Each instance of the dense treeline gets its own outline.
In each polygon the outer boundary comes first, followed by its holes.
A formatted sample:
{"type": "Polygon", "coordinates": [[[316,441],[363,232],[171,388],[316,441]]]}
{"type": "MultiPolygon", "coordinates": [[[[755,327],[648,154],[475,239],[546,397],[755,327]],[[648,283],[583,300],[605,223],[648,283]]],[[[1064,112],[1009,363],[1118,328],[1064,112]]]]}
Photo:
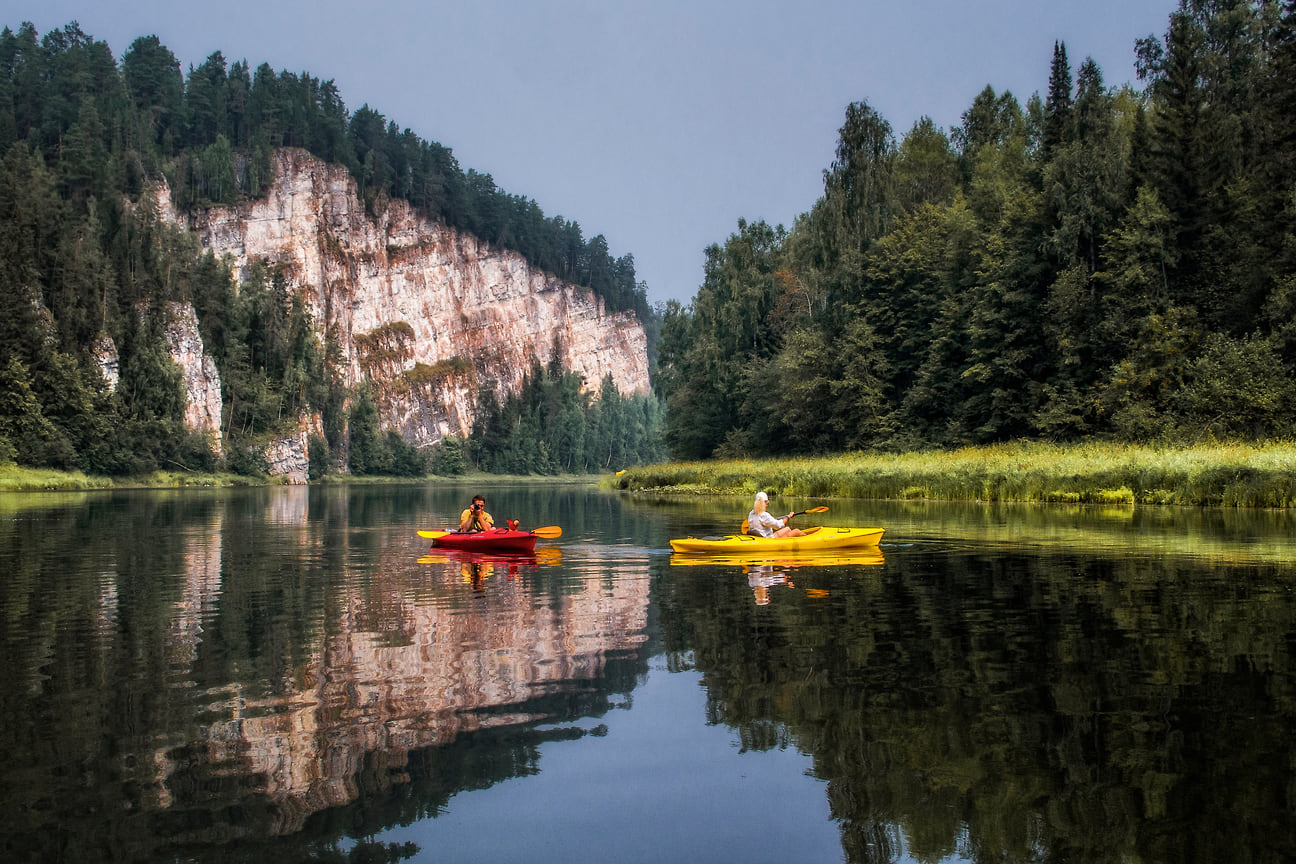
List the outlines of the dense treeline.
{"type": "Polygon", "coordinates": [[[520,392],[500,404],[488,388],[479,399],[477,417],[468,445],[467,457],[478,469],[495,473],[526,474],[597,473],[632,465],[648,464],[664,460],[664,409],[659,399],[651,394],[621,395],[610,374],[603,378],[596,398],[582,390],[582,377],[577,373],[565,371],[554,361],[544,368],[536,361],[524,379],[520,392]]]}
{"type": "Polygon", "coordinates": [[[849,105],[820,200],[789,229],[740,221],[735,235],[707,250],[704,281],[691,305],[669,304],[662,327],[659,383],[670,408],[669,446],[674,457],[958,445],[1031,437],[1068,440],[1091,436],[1144,440],[1287,436],[1296,430],[1296,1],[1184,0],[1163,37],[1140,40],[1135,51],[1145,89],[1109,88],[1092,59],[1073,70],[1063,44],[1055,44],[1046,97],[1034,95],[1024,108],[1010,93],[984,89],[948,135],[924,117],[897,143],[889,124],[864,102],[849,105]]]}
{"type": "MultiPolygon", "coordinates": [[[[556,361],[544,368],[535,360],[518,393],[507,395],[502,405],[489,381],[478,390],[475,425],[466,441],[449,435],[435,451],[422,450],[404,441],[396,431],[380,429],[378,411],[369,388],[360,387],[349,413],[349,472],[355,475],[421,476],[428,473],[452,477],[472,469],[494,474],[545,475],[600,473],[626,466],[661,462],[666,456],[664,441],[664,408],[659,398],[651,394],[621,395],[610,374],[605,376],[596,395],[584,390],[582,375],[562,369],[556,361]]],[[[333,448],[327,439],[313,438],[310,459],[313,477],[327,475],[333,448]]]]}
{"type": "Polygon", "coordinates": [[[92,39],[74,23],[40,37],[30,24],[0,32],[0,461],[119,475],[170,467],[211,470],[219,462],[204,437],[186,430],[180,373],[167,354],[166,333],[177,301],[194,305],[204,342],[221,375],[227,468],[253,472],[264,466],[246,445],[303,413],[319,412],[326,435],[313,449],[322,472],[355,443],[360,471],[408,473],[421,459],[401,441],[377,433],[371,400],[342,386],[337,377],[337,345],[313,327],[299,298],[291,297],[279,274],[263,268],[238,285],[227,268],[159,216],[148,184],[165,179],[179,208],[230,203],[262,194],[270,180],[274,148],[299,147],[349,168],[368,207],[379,208],[386,198],[405,198],[427,215],[523,254],[534,264],[597,292],[611,310],[633,310],[646,322],[653,320],[630,255],[613,259],[601,234],[586,240],[576,222],[546,217],[534,201],[500,191],[488,174],[461,170],[449,149],[400,129],[368,106],[349,112],[333,82],[226,60],[218,51],[183,76],[177,58],[153,36],[136,39],[118,63],[105,43],[92,39]],[[116,354],[117,387],[105,389],[99,359],[116,354]]]}
{"type": "Polygon", "coordinates": [[[94,41],[73,23],[40,39],[30,23],[0,35],[0,61],[8,74],[0,89],[0,152],[23,140],[50,164],[64,167],[65,190],[77,197],[135,193],[148,176],[165,176],[171,183],[179,209],[195,204],[229,204],[262,194],[271,179],[271,155],[277,147],[299,147],[349,169],[367,206],[374,207],[387,198],[405,199],[425,214],[497,245],[520,252],[532,263],[603,297],[611,311],[632,310],[647,318],[646,287],[636,281],[632,254],[614,259],[602,234],[585,240],[579,224],[559,216],[548,218],[534,200],[500,190],[489,174],[462,170],[449,147],[425,140],[366,105],[349,112],[334,82],[238,61],[230,64],[219,50],[182,76],[179,61],[154,35],[134,40],[118,67],[105,43],[94,41]]]}

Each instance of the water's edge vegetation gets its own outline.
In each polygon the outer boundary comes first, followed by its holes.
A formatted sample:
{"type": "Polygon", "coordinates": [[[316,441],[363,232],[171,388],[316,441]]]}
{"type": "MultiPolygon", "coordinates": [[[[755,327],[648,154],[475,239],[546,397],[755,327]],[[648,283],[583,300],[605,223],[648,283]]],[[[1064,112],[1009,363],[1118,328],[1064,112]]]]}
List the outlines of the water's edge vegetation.
{"type": "MultiPolygon", "coordinates": [[[[1281,508],[1296,508],[1296,443],[1283,441],[1258,444],[1222,443],[1175,447],[1111,443],[1059,444],[1025,442],[950,450],[883,454],[858,453],[819,457],[671,462],[627,468],[600,481],[602,488],[651,495],[750,495],[761,489],[773,495],[888,500],[925,500],[1126,505],[1170,505],[1281,508]]],[[[0,492],[267,485],[281,484],[280,478],[254,478],[231,474],[162,472],[124,479],[0,464],[0,492]]],[[[427,474],[421,480],[496,483],[525,478],[472,474],[446,478],[427,474]]],[[[563,475],[540,478],[543,482],[592,482],[593,475],[563,475]]],[[[330,477],[318,482],[362,483],[368,478],[330,477]]],[[[367,482],[417,482],[417,478],[370,478],[367,482]]]]}
{"type": "Polygon", "coordinates": [[[1142,505],[1149,504],[1273,508],[1296,507],[1296,444],[1287,442],[1159,447],[1112,443],[1054,444],[1026,442],[952,450],[881,454],[856,453],[829,457],[676,462],[629,468],[604,482],[607,488],[659,495],[750,495],[759,490],[782,496],[875,499],[1142,505]]]}
{"type": "MultiPolygon", "coordinates": [[[[125,477],[115,477],[86,474],[82,472],[27,468],[11,463],[0,463],[0,492],[82,491],[124,489],[170,489],[291,485],[282,477],[265,475],[245,475],[226,472],[193,472],[161,471],[125,477]]],[[[598,475],[576,473],[556,475],[491,474],[472,470],[452,475],[428,474],[420,476],[329,474],[311,481],[310,485],[346,484],[351,485],[399,484],[417,482],[430,482],[498,484],[522,482],[538,482],[546,484],[596,483],[603,479],[598,475]]]]}

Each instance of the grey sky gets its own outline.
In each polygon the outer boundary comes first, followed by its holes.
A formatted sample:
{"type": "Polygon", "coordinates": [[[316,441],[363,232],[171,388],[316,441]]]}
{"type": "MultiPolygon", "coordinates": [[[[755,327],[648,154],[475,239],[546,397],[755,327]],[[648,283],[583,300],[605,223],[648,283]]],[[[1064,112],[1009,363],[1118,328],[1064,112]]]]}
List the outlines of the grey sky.
{"type": "Polygon", "coordinates": [[[179,59],[185,72],[212,54],[334,80],[349,110],[366,104],[422,137],[452,148],[462,168],[490,173],[503,190],[535,199],[546,214],[578,221],[587,237],[603,233],[614,256],[632,253],[651,301],[692,299],[701,280],[704,248],[733,234],[738,218],[789,225],[819,197],[847,103],[866,99],[901,136],[924,114],[948,130],[987,84],[1022,100],[1046,89],[1054,40],[1065,41],[1073,70],[1088,55],[1098,63],[1109,86],[1133,82],[1134,40],[1163,33],[1177,0],[860,0],[599,2],[595,0],[371,0],[226,0],[198,3],[176,0],[0,0],[0,24],[14,28],[28,20],[43,34],[76,19],[86,33],[109,44],[118,61],[137,36],[155,34],[179,59]]]}

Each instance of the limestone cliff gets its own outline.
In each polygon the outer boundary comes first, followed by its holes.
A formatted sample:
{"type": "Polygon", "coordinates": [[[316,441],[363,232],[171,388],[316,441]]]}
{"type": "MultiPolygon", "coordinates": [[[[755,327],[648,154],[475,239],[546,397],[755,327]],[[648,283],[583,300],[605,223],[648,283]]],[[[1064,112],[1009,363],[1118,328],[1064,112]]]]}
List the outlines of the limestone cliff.
{"type": "Polygon", "coordinates": [[[282,271],[290,288],[304,297],[322,332],[328,331],[341,347],[348,385],[369,377],[374,383],[385,424],[416,444],[434,444],[447,434],[466,435],[471,429],[475,388],[493,384],[499,396],[516,390],[533,357],[547,364],[555,350],[567,368],[582,374],[591,389],[609,372],[622,393],[645,392],[649,385],[645,330],[630,313],[607,314],[600,297],[530,266],[520,254],[491,247],[474,237],[417,215],[404,201],[392,201],[376,214],[367,214],[348,171],[293,148],[277,151],[275,180],[264,198],[238,206],[191,213],[187,220],[209,250],[230,257],[240,271],[261,259],[282,271]]]}
{"type": "Polygon", "coordinates": [[[170,355],[181,368],[187,398],[184,419],[189,427],[209,431],[215,452],[220,455],[222,449],[222,407],[219,375],[214,361],[206,353],[199,331],[197,318],[191,303],[169,303],[165,336],[170,355]]]}
{"type": "MultiPolygon", "coordinates": [[[[201,336],[195,311],[191,303],[167,302],[166,307],[165,343],[171,359],[180,367],[186,398],[184,421],[189,427],[207,432],[215,452],[220,456],[223,450],[221,384],[215,362],[206,352],[201,336]]],[[[111,392],[119,383],[120,359],[115,342],[105,333],[99,333],[91,347],[91,352],[106,386],[111,392]]],[[[138,310],[142,315],[145,309],[142,305],[138,310]]]]}

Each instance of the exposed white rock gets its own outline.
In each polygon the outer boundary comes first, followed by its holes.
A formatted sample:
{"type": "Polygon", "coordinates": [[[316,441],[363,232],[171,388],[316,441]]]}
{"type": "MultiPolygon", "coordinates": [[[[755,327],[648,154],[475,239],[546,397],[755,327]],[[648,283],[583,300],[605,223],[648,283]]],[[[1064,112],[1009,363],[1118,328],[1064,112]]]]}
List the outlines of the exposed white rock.
{"type": "Polygon", "coordinates": [[[445,434],[468,435],[473,417],[473,395],[478,386],[493,381],[499,396],[516,391],[533,358],[547,365],[555,347],[564,366],[583,375],[588,388],[595,389],[609,372],[622,393],[646,392],[649,385],[645,331],[631,313],[608,314],[600,297],[534,268],[518,253],[493,248],[474,237],[418,216],[404,201],[393,201],[380,213],[368,216],[345,167],[323,162],[302,150],[284,149],[276,152],[276,179],[264,198],[240,206],[193,213],[190,225],[213,253],[230,256],[240,272],[261,259],[281,269],[291,289],[303,295],[321,330],[335,334],[342,348],[348,385],[368,375],[374,380],[385,427],[398,429],[407,440],[421,444],[438,442],[445,434]],[[373,351],[374,337],[398,331],[403,335],[393,351],[373,351]]]}
{"type": "Polygon", "coordinates": [[[309,478],[308,435],[304,428],[295,434],[274,439],[264,448],[263,454],[267,464],[269,475],[283,477],[291,484],[306,484],[309,478]]]}
{"type": "Polygon", "coordinates": [[[106,333],[100,333],[96,338],[91,350],[109,392],[115,390],[119,380],[120,359],[114,341],[106,333]]]}
{"type": "Polygon", "coordinates": [[[205,352],[194,309],[189,303],[168,303],[165,337],[169,353],[182,370],[184,387],[186,392],[185,423],[191,428],[210,432],[216,454],[222,453],[222,410],[220,378],[214,362],[205,352]]]}

